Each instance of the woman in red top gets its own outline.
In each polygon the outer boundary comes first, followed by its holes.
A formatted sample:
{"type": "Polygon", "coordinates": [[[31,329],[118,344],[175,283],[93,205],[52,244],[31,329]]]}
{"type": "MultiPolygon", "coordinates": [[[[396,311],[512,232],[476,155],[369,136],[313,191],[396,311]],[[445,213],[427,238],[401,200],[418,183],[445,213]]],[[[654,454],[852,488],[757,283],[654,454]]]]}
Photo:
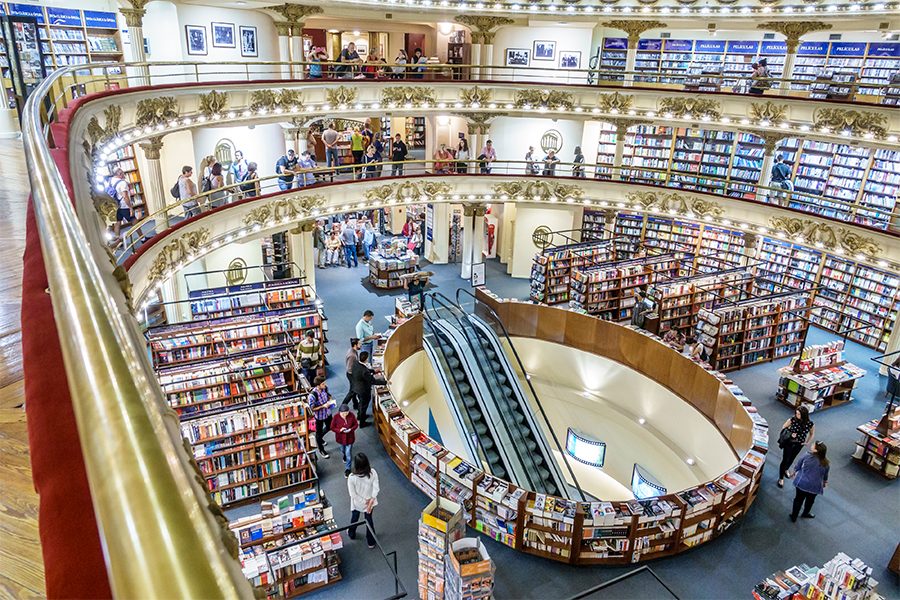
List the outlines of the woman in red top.
{"type": "Polygon", "coordinates": [[[348,404],[344,403],[339,406],[339,412],[332,419],[331,429],[334,433],[336,442],[340,445],[342,458],[345,464],[345,477],[349,477],[351,471],[352,459],[352,447],[355,440],[355,432],[358,428],[358,422],[356,417],[350,410],[348,404]]]}

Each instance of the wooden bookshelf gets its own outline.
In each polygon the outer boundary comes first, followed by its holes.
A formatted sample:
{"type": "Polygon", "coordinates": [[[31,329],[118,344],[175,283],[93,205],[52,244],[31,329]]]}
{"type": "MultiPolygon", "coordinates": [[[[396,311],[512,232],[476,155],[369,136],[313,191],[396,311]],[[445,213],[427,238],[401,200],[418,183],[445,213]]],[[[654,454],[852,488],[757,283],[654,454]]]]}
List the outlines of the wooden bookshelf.
{"type": "Polygon", "coordinates": [[[400,255],[385,254],[379,251],[371,252],[368,263],[369,271],[369,282],[378,289],[395,289],[403,287],[402,276],[417,271],[418,257],[415,253],[407,251],[400,255]]]}
{"type": "Polygon", "coordinates": [[[104,188],[106,183],[120,167],[123,171],[125,179],[128,184],[135,216],[139,220],[146,216],[148,212],[145,197],[144,187],[135,155],[135,145],[128,145],[114,151],[105,167],[97,167],[97,174],[104,177],[104,188]]]}
{"type": "Polygon", "coordinates": [[[696,326],[700,309],[710,309],[717,304],[744,300],[749,297],[749,290],[752,280],[748,269],[741,267],[732,270],[709,274],[692,276],[658,282],[653,285],[649,293],[657,305],[657,311],[660,321],[659,332],[663,333],[671,328],[683,333],[692,331],[696,326]]]}
{"type": "Polygon", "coordinates": [[[199,320],[267,312],[273,310],[304,307],[313,307],[316,303],[317,298],[313,289],[305,282],[305,278],[300,277],[197,290],[189,292],[191,315],[194,320],[199,320]]]}
{"type": "Polygon", "coordinates": [[[541,303],[551,305],[567,302],[570,298],[569,284],[574,270],[588,268],[606,261],[615,256],[614,244],[608,240],[577,243],[549,248],[536,255],[533,261],[531,277],[531,300],[541,303]]]}
{"type": "Polygon", "coordinates": [[[853,457],[855,461],[868,467],[888,479],[896,479],[900,473],[900,408],[896,404],[889,419],[889,426],[887,435],[879,433],[877,429],[880,419],[873,420],[859,426],[857,430],[862,434],[856,443],[856,447],[853,457]]]}

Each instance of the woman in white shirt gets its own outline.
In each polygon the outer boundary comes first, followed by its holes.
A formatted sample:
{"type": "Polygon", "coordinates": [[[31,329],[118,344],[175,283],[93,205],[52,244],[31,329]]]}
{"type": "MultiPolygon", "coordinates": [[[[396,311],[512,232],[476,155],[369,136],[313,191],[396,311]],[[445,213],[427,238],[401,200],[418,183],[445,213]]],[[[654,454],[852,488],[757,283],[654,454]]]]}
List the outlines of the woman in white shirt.
{"type": "MultiPolygon", "coordinates": [[[[377,496],[379,492],[379,485],[377,473],[370,465],[369,460],[365,454],[360,452],[354,456],[352,472],[348,479],[348,486],[351,508],[351,522],[356,523],[363,512],[367,524],[366,537],[368,547],[372,549],[376,547],[374,535],[373,511],[377,503],[377,496]]],[[[348,535],[351,539],[355,539],[356,525],[349,528],[348,535]]]]}

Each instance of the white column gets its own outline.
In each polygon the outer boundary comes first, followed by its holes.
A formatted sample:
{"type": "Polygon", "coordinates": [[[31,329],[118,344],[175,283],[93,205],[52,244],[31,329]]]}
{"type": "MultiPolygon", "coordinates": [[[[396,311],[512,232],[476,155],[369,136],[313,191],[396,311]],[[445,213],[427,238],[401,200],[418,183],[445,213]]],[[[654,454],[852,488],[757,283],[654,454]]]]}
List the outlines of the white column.
{"type": "Polygon", "coordinates": [[[774,160],[774,150],[772,151],[766,151],[762,164],[759,182],[760,187],[757,191],[757,201],[766,202],[769,192],[766,188],[771,184],[771,173],[774,160]]]}
{"type": "Polygon", "coordinates": [[[744,236],[744,240],[745,244],[741,261],[741,266],[755,266],[758,247],[758,242],[759,238],[756,234],[746,233],[744,236]]]}
{"type": "Polygon", "coordinates": [[[623,84],[626,87],[631,87],[634,82],[634,76],[633,71],[635,70],[637,46],[637,40],[632,44],[631,40],[629,40],[626,58],[626,62],[625,67],[626,73],[623,84]]]}
{"type": "Polygon", "coordinates": [[[173,304],[177,297],[177,295],[174,277],[163,282],[160,292],[161,299],[164,304],[164,309],[166,316],[167,323],[172,324],[181,322],[181,315],[176,304],[173,304]]]}
{"type": "MultiPolygon", "coordinates": [[[[782,79],[790,79],[793,71],[794,65],[797,55],[796,50],[798,46],[793,46],[793,51],[789,51],[786,55],[782,73],[782,79]]],[[[790,94],[790,85],[788,81],[783,81],[780,86],[779,95],[785,96],[790,94]]],[[[788,50],[791,50],[792,46],[788,46],[788,50]]]]}
{"type": "MultiPolygon", "coordinates": [[[[493,70],[490,68],[493,64],[493,43],[485,43],[482,47],[482,54],[480,64],[482,65],[481,74],[481,79],[490,80],[493,76],[493,70]]],[[[489,34],[491,39],[493,39],[493,34],[489,34]]],[[[512,76],[508,78],[512,81],[512,76]]]]}
{"type": "MultiPolygon", "coordinates": [[[[120,12],[125,18],[128,29],[128,34],[132,52],[132,61],[138,63],[142,63],[146,62],[146,55],[144,49],[142,26],[142,21],[146,11],[143,7],[146,2],[132,1],[134,8],[121,8],[120,12]]],[[[137,77],[136,81],[129,81],[129,87],[149,85],[149,72],[147,66],[138,67],[131,74],[137,77]]]]}
{"type": "Polygon", "coordinates": [[[617,125],[616,134],[616,144],[613,165],[613,180],[622,180],[621,167],[623,162],[625,142],[625,136],[628,128],[624,125],[617,125]]]}
{"type": "Polygon", "coordinates": [[[484,230],[484,215],[485,209],[484,205],[464,204],[463,209],[464,213],[462,225],[463,229],[461,275],[462,279],[470,279],[472,274],[472,264],[482,262],[484,230]]]}
{"type": "Polygon", "coordinates": [[[274,22],[278,33],[279,62],[283,63],[280,68],[280,73],[282,78],[287,79],[291,78],[290,65],[288,64],[290,60],[290,47],[291,41],[290,34],[290,24],[286,22],[274,22]]]}
{"type": "MultiPolygon", "coordinates": [[[[302,23],[294,23],[292,26],[291,46],[290,59],[292,63],[297,62],[305,62],[305,57],[303,51],[303,39],[301,34],[302,28],[302,23]]],[[[305,70],[303,66],[299,65],[292,65],[293,71],[293,79],[305,79],[305,70]]]]}
{"type": "MultiPolygon", "coordinates": [[[[161,137],[150,137],[146,143],[141,143],[139,147],[143,150],[147,168],[143,174],[145,208],[148,216],[164,209],[168,198],[163,180],[160,158],[160,154],[163,144],[161,137]]],[[[163,212],[155,217],[155,232],[158,233],[169,227],[168,212],[163,212]]],[[[152,233],[149,229],[144,233],[152,233]]]]}
{"type": "MultiPolygon", "coordinates": [[[[471,47],[471,54],[470,61],[472,65],[481,65],[482,47],[482,43],[473,43],[471,47]]],[[[471,67],[470,72],[470,79],[477,80],[480,78],[481,69],[478,67],[471,67]]]]}
{"type": "Polygon", "coordinates": [[[517,205],[515,202],[506,202],[503,206],[503,214],[498,241],[498,255],[501,263],[511,263],[514,235],[514,227],[517,205]]]}
{"type": "Polygon", "coordinates": [[[313,242],[313,233],[314,223],[311,221],[298,224],[296,228],[289,231],[289,238],[291,257],[291,261],[295,263],[303,272],[306,278],[306,282],[315,290],[316,286],[315,252],[313,242]]]}
{"type": "Polygon", "coordinates": [[[436,203],[432,205],[432,241],[427,240],[427,232],[422,232],[426,235],[425,244],[425,253],[430,263],[437,264],[447,264],[449,261],[449,229],[450,225],[449,208],[449,204],[445,202],[440,203],[436,203]]]}

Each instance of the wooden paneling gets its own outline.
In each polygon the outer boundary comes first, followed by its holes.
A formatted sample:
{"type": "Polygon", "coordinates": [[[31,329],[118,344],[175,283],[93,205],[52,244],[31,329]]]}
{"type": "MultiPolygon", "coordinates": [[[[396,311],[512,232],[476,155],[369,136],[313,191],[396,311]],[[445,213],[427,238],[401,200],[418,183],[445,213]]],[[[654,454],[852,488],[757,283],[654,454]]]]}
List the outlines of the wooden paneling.
{"type": "Polygon", "coordinates": [[[423,349],[423,320],[422,315],[418,314],[399,326],[392,334],[390,341],[386,346],[384,356],[384,369],[389,378],[398,365],[415,353],[423,349]]]}

